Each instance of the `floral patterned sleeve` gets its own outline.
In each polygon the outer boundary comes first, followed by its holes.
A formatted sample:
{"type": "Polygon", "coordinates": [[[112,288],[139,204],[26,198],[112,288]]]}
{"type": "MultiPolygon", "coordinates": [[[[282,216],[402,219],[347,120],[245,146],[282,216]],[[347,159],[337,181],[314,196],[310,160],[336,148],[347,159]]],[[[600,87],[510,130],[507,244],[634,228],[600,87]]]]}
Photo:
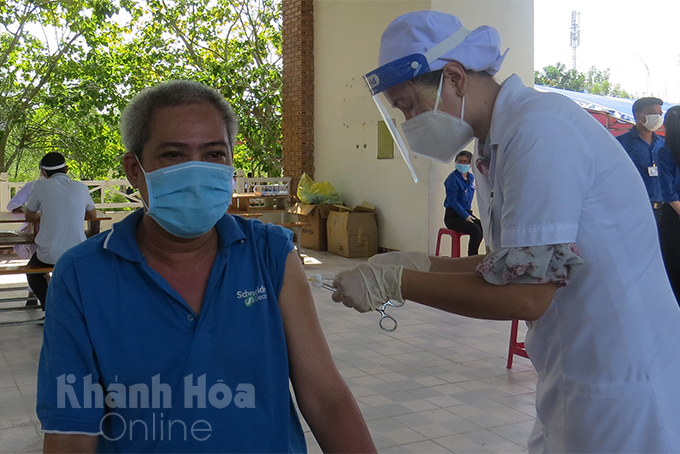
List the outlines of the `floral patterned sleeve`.
{"type": "Polygon", "coordinates": [[[559,244],[510,248],[504,248],[488,254],[476,269],[477,274],[490,283],[498,285],[513,283],[529,284],[534,283],[557,283],[561,287],[567,285],[576,270],[583,262],[577,247],[574,243],[559,244]]]}

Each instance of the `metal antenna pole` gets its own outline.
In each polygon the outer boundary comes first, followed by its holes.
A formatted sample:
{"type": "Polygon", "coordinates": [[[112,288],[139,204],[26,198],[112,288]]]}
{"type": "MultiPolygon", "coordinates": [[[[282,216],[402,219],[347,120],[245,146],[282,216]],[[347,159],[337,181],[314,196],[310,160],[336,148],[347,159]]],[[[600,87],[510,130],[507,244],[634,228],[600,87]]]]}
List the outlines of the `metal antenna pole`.
{"type": "Polygon", "coordinates": [[[648,66],[639,54],[638,55],[638,56],[642,63],[645,67],[647,73],[646,86],[646,95],[649,96],[653,96],[653,93],[651,79],[651,74],[650,69],[648,66]]]}
{"type": "Polygon", "coordinates": [[[570,41],[572,49],[572,55],[573,59],[572,64],[572,69],[576,70],[576,50],[580,43],[580,12],[576,11],[572,11],[572,19],[570,31],[570,41]]]}

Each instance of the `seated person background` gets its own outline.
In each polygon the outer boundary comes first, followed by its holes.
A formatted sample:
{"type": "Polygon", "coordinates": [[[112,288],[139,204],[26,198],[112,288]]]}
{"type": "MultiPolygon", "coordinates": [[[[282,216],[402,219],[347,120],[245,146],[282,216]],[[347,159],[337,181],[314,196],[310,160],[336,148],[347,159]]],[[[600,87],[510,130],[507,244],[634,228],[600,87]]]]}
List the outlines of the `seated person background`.
{"type": "MultiPolygon", "coordinates": [[[[40,228],[35,239],[37,249],[29,261],[30,266],[41,267],[54,265],[65,251],[85,240],[84,220],[96,219],[95,206],[86,185],[81,182],[72,180],[67,174],[68,170],[64,156],[56,152],[49,152],[40,160],[40,173],[45,178],[34,181],[28,200],[24,206],[26,221],[40,219],[40,228]]],[[[37,297],[44,312],[48,286],[46,274],[27,274],[27,282],[37,297]]]]}
{"type": "MultiPolygon", "coordinates": [[[[23,208],[28,199],[31,192],[34,181],[30,181],[25,184],[12,198],[8,203],[6,207],[9,212],[23,212],[23,208]]],[[[20,258],[24,259],[28,259],[34,254],[37,247],[35,244],[19,244],[13,246],[14,253],[20,258]]],[[[30,223],[23,223],[17,232],[22,233],[28,233],[31,229],[30,223]]]]}
{"type": "Polygon", "coordinates": [[[474,176],[470,171],[472,155],[469,151],[461,151],[455,158],[456,168],[445,180],[446,196],[444,204],[446,209],[444,221],[447,228],[453,230],[469,234],[468,256],[478,255],[479,246],[483,237],[481,222],[473,214],[471,206],[475,191],[474,176]]]}
{"type": "MultiPolygon", "coordinates": [[[[28,199],[31,192],[34,181],[29,181],[18,190],[8,203],[6,207],[9,212],[23,212],[23,208],[28,199]]],[[[13,251],[16,256],[22,259],[28,259],[32,257],[38,247],[33,243],[31,244],[17,244],[13,246],[13,251]]],[[[18,230],[18,233],[26,233],[31,232],[32,228],[30,223],[24,222],[18,230]]],[[[27,301],[26,306],[33,306],[38,305],[38,301],[32,299],[27,301]]],[[[28,288],[28,297],[35,297],[35,294],[29,285],[28,288]]]]}

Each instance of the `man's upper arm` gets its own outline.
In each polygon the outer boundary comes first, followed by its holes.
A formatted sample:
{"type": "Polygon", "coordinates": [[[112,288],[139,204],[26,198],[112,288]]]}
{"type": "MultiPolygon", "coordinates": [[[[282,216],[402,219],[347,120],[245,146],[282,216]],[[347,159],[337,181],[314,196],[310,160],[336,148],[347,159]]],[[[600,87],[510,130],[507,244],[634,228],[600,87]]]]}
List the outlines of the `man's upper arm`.
{"type": "Polygon", "coordinates": [[[83,199],[85,204],[86,210],[87,211],[94,210],[95,208],[95,204],[86,185],[82,182],[83,195],[83,199]]]}
{"type": "Polygon", "coordinates": [[[39,212],[35,211],[28,210],[27,208],[24,208],[25,219],[28,221],[32,221],[36,220],[40,218],[39,212]]]}
{"type": "Polygon", "coordinates": [[[86,211],[85,216],[85,220],[92,220],[96,219],[97,215],[96,209],[92,208],[94,209],[88,210],[86,211]]]}
{"type": "Polygon", "coordinates": [[[36,181],[33,185],[28,199],[24,205],[24,212],[30,211],[35,212],[39,211],[41,205],[40,198],[40,194],[42,185],[40,184],[42,180],[40,181],[36,181]]]}
{"type": "Polygon", "coordinates": [[[282,289],[279,294],[279,305],[283,322],[288,349],[291,379],[299,400],[312,397],[305,392],[315,388],[314,397],[321,397],[324,391],[332,392],[334,380],[343,380],[337,371],[318,319],[313,299],[305,273],[300,260],[295,251],[291,251],[288,256],[282,289]]]}
{"type": "Polygon", "coordinates": [[[27,201],[30,195],[32,187],[32,182],[29,182],[22,187],[15,195],[10,201],[7,206],[7,211],[13,211],[17,209],[22,207],[27,201]]]}
{"type": "Polygon", "coordinates": [[[91,395],[84,395],[83,390],[100,383],[100,373],[95,362],[96,356],[78,297],[77,282],[73,265],[65,256],[56,267],[47,295],[47,304],[50,308],[46,317],[43,334],[43,343],[38,370],[37,414],[43,429],[48,432],[89,434],[95,436],[99,434],[101,418],[104,414],[104,403],[91,395]],[[84,399],[93,398],[89,405],[84,399]]]}
{"type": "Polygon", "coordinates": [[[659,151],[659,181],[661,190],[661,194],[664,202],[670,202],[680,200],[674,186],[674,175],[676,166],[669,149],[665,148],[659,151]]]}

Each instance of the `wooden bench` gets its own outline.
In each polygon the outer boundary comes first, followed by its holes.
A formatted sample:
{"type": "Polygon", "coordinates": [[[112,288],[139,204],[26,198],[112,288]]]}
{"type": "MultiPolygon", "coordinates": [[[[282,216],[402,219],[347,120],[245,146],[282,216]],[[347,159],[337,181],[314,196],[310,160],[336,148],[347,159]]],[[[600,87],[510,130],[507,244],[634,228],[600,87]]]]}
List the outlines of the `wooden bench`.
{"type": "Polygon", "coordinates": [[[263,213],[253,212],[233,211],[227,211],[227,215],[228,214],[235,216],[238,216],[246,218],[257,218],[263,216],[263,213]]]}
{"type": "Polygon", "coordinates": [[[53,265],[43,266],[30,266],[27,264],[22,265],[0,265],[0,276],[4,275],[27,274],[43,274],[51,272],[53,269],[53,265]]]}
{"type": "MultiPolygon", "coordinates": [[[[0,276],[27,274],[44,274],[49,273],[53,270],[53,266],[31,266],[25,264],[23,265],[0,265],[0,276]]],[[[6,312],[27,311],[40,309],[40,304],[30,306],[20,305],[21,306],[0,307],[0,313],[6,312]]],[[[35,296],[29,296],[27,297],[8,297],[0,298],[0,304],[21,302],[38,301],[35,296]]],[[[42,320],[37,319],[30,320],[8,321],[0,322],[0,326],[10,326],[31,325],[36,324],[42,320]]],[[[0,291],[6,291],[25,290],[26,286],[18,287],[0,287],[0,291]]]]}

